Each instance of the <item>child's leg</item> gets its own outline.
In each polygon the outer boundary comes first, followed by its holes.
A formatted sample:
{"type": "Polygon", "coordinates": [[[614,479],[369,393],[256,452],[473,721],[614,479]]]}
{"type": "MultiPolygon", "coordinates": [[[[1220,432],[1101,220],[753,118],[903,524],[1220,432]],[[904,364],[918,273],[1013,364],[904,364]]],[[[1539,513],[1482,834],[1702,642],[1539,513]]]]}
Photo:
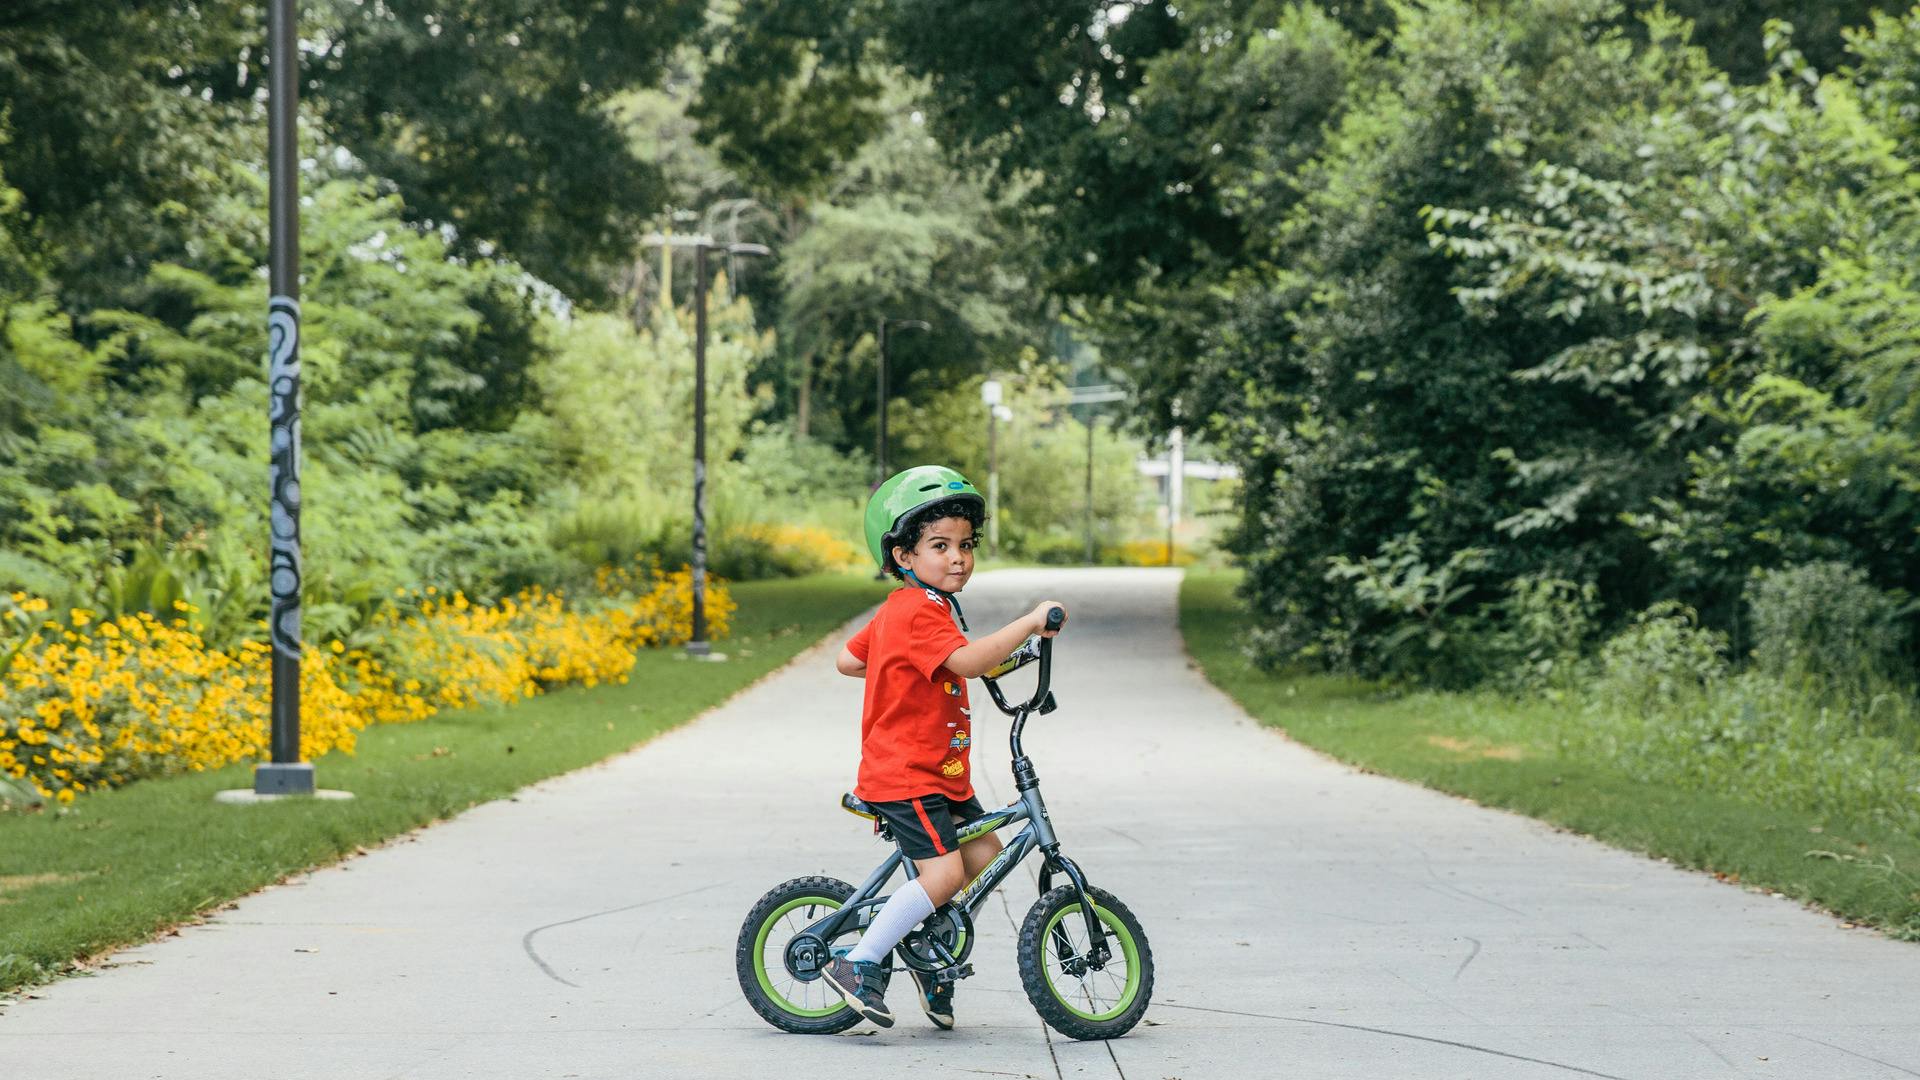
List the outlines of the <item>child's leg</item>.
{"type": "Polygon", "coordinates": [[[951,851],[944,855],[914,860],[919,876],[894,892],[848,956],[854,962],[879,962],[909,932],[956,892],[963,881],[964,867],[961,851],[951,851]]]}
{"type": "Polygon", "coordinates": [[[849,958],[856,961],[881,959],[910,931],[975,877],[1003,847],[996,835],[989,834],[962,845],[959,850],[931,858],[914,860],[919,876],[894,893],[876,916],[849,958]]]}
{"type": "Polygon", "coordinates": [[[963,863],[963,885],[972,882],[999,853],[1003,846],[997,835],[992,833],[988,833],[962,845],[959,850],[963,863]]]}
{"type": "MultiPolygon", "coordinates": [[[[949,800],[936,799],[931,810],[918,799],[896,804],[875,804],[902,838],[905,851],[930,850],[938,853],[913,860],[918,875],[890,897],[847,958],[855,962],[880,962],[902,938],[976,875],[1001,848],[997,837],[989,835],[956,847],[949,800]],[[912,812],[899,809],[911,805],[912,812]]],[[[982,813],[976,800],[970,799],[959,805],[962,812],[971,815],[982,813]]]]}

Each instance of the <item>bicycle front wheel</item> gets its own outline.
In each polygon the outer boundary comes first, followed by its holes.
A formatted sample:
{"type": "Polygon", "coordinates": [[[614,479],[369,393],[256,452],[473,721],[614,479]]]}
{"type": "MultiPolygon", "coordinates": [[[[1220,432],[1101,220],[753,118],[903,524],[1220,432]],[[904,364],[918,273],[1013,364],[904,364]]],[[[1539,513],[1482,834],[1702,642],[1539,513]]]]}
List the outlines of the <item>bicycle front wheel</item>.
{"type": "Polygon", "coordinates": [[[1087,966],[1088,934],[1079,896],[1071,885],[1061,885],[1042,896],[1028,912],[1018,940],[1018,965],[1028,998],[1044,1021],[1062,1035],[1083,1040],[1118,1038],[1141,1020],[1149,1004],[1153,981],[1152,955],[1144,931],[1130,910],[1110,894],[1094,886],[1088,889],[1112,955],[1098,972],[1087,966]]]}

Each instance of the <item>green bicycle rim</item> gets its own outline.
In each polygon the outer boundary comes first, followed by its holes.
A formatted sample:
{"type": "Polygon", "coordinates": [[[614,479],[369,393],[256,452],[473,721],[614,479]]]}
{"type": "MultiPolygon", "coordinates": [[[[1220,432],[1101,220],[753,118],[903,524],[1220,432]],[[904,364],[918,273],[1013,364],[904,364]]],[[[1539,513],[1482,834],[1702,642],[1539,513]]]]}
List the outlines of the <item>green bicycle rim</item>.
{"type": "Polygon", "coordinates": [[[1095,912],[1111,937],[1118,940],[1128,967],[1127,979],[1119,1001],[1112,1009],[1097,1013],[1085,1011],[1066,999],[1053,981],[1051,969],[1047,966],[1046,948],[1052,940],[1055,928],[1065,916],[1081,913],[1081,904],[1076,902],[1059,910],[1049,921],[1040,938],[1042,976],[1055,1000],[1077,1017],[1094,1022],[1110,1020],[1122,1015],[1132,1004],[1138,995],[1141,977],[1137,945],[1129,932],[1111,912],[1095,903],[1095,912]]]}
{"type": "Polygon", "coordinates": [[[801,897],[787,902],[766,917],[757,931],[753,952],[756,978],[763,993],[785,1011],[795,1016],[809,1018],[825,1017],[848,1007],[842,1001],[821,1009],[808,1009],[792,1002],[774,988],[767,970],[765,951],[766,940],[773,925],[788,912],[803,906],[823,906],[836,911],[842,902],[826,897],[801,897]]]}

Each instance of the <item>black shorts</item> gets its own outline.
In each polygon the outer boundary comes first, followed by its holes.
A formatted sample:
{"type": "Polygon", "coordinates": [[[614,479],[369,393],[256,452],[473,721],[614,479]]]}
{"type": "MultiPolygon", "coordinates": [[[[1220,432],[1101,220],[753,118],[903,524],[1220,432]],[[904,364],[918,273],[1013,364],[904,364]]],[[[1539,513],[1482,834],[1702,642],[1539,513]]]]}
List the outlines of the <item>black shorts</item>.
{"type": "Polygon", "coordinates": [[[933,794],[907,800],[883,802],[869,801],[867,805],[884,819],[908,858],[916,860],[936,857],[957,850],[955,824],[983,816],[986,812],[975,796],[956,802],[943,795],[933,794]]]}

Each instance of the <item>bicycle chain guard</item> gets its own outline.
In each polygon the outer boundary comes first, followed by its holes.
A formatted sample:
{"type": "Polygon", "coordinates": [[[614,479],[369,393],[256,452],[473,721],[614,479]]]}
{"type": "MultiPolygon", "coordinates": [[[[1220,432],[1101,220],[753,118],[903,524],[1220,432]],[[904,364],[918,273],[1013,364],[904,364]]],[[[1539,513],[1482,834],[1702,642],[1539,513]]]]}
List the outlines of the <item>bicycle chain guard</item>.
{"type": "Polygon", "coordinates": [[[940,908],[901,942],[897,950],[909,967],[928,974],[934,974],[961,964],[971,952],[975,937],[973,924],[964,909],[950,903],[940,908]],[[947,952],[945,957],[934,947],[934,943],[947,952]]]}

